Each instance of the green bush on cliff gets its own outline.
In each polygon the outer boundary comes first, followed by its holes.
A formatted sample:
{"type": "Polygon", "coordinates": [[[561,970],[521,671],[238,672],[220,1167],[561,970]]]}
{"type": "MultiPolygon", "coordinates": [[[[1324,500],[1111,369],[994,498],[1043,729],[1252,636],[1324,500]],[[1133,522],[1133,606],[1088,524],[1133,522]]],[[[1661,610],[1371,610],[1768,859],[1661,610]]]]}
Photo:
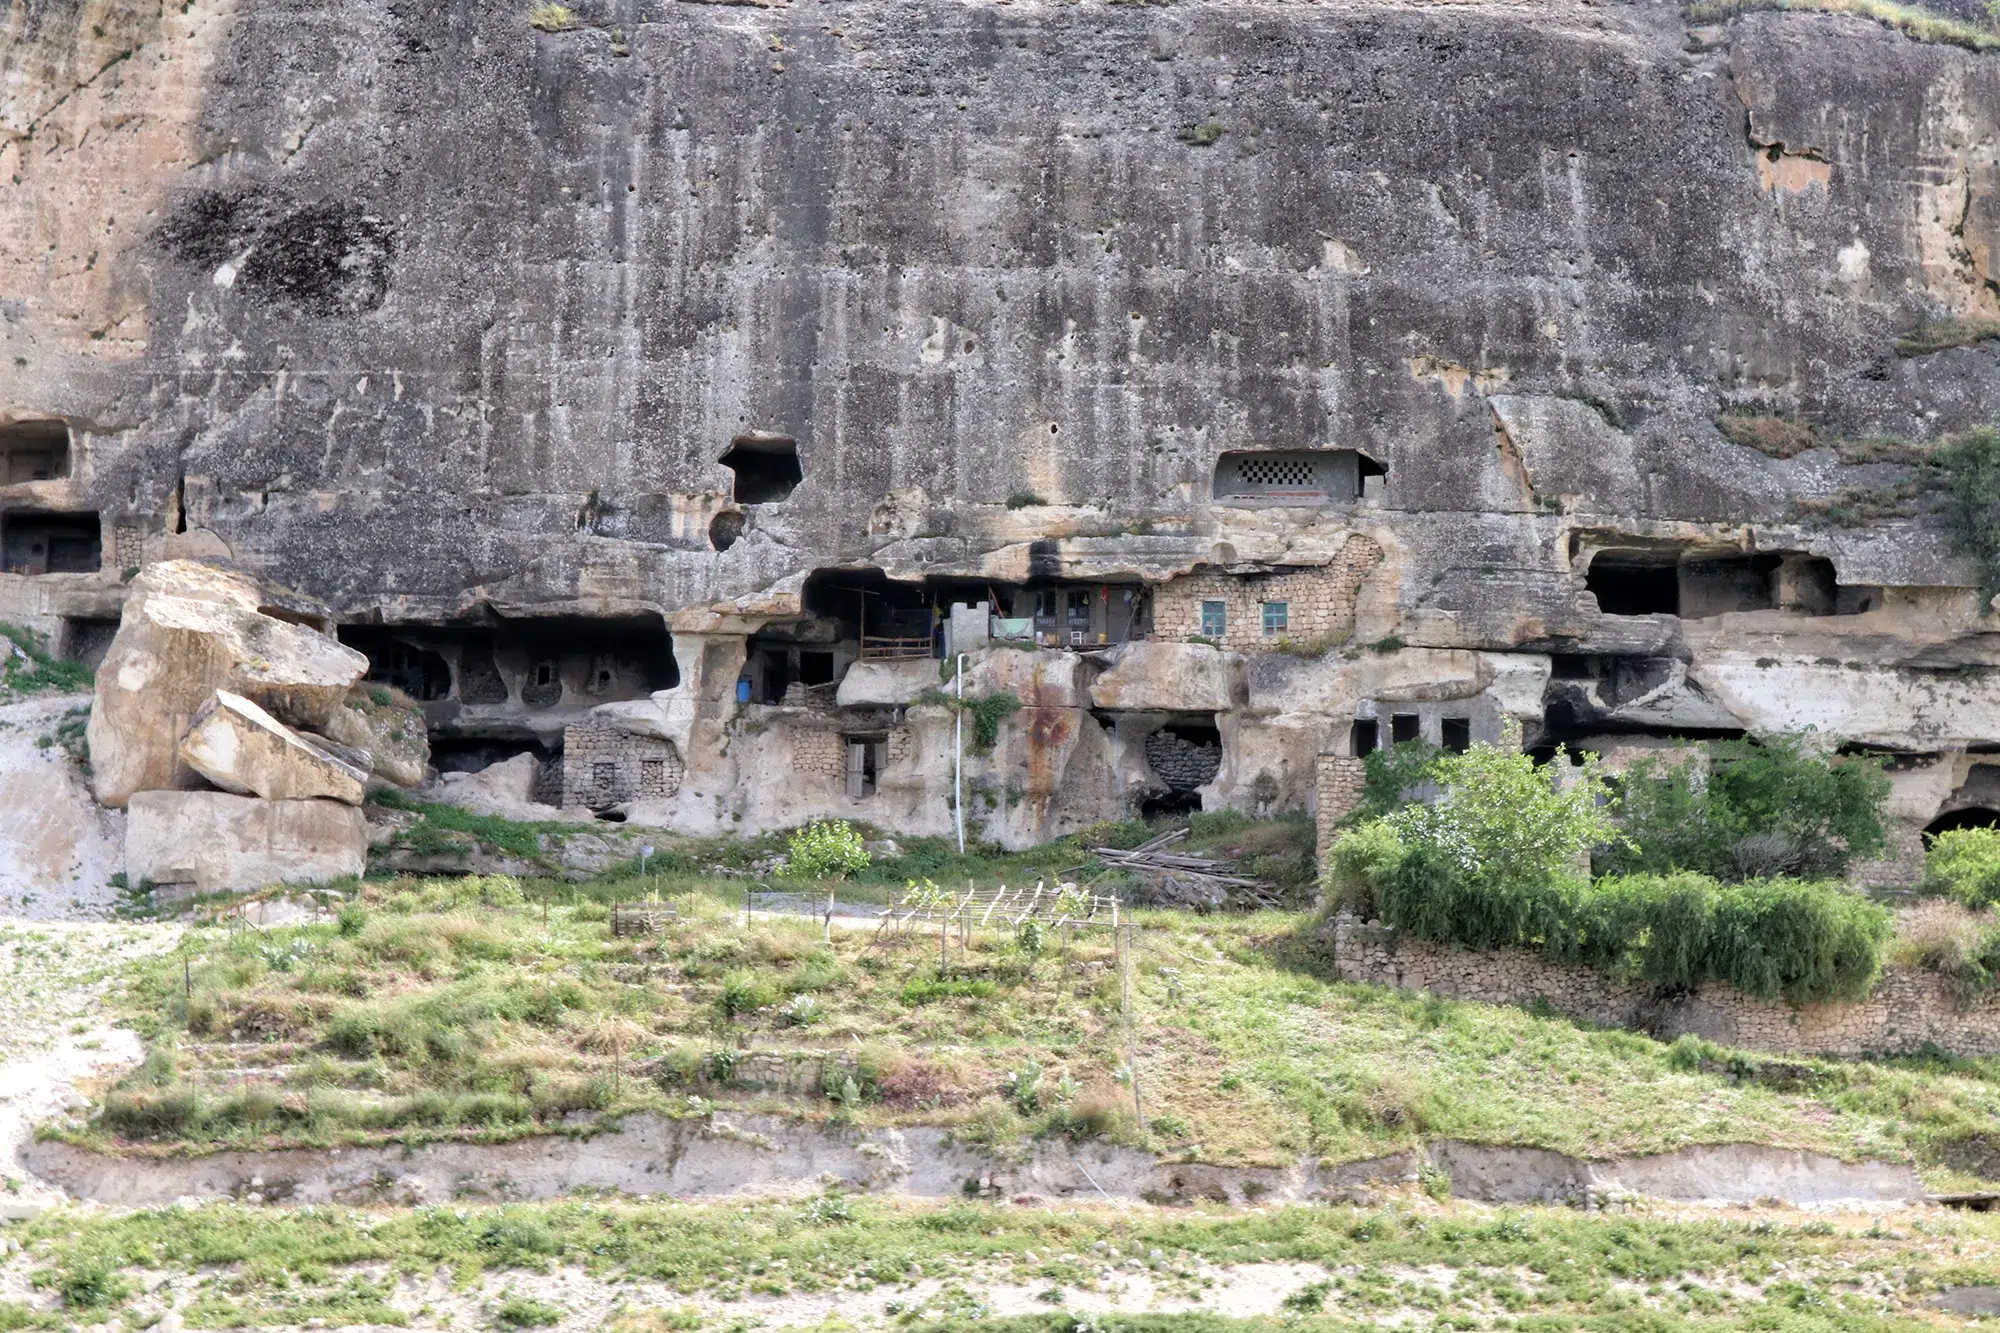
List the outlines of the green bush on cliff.
{"type": "MultiPolygon", "coordinates": [[[[1508,747],[1476,744],[1466,754],[1437,757],[1422,770],[1438,791],[1434,804],[1410,804],[1348,832],[1331,850],[1326,905],[1362,911],[1421,939],[1472,949],[1518,948],[1534,951],[1555,963],[1582,966],[1663,989],[1686,989],[1721,980],[1760,998],[1782,996],[1796,1003],[1859,997],[1872,986],[1892,924],[1887,911],[1833,883],[1757,877],[1731,884],[1685,869],[1591,880],[1576,864],[1592,846],[1627,850],[1610,821],[1611,804],[1592,766],[1542,765],[1508,747]]],[[[1706,792],[1672,780],[1649,794],[1648,821],[1700,820],[1711,803],[1730,820],[1727,831],[1749,826],[1822,832],[1834,815],[1851,816],[1852,793],[1875,790],[1822,764],[1802,778],[1792,770],[1806,761],[1795,748],[1778,746],[1768,754],[1748,750],[1710,778],[1706,792]]],[[[1857,836],[1868,831],[1857,815],[1857,836]]]]}
{"type": "Polygon", "coordinates": [[[1967,828],[1941,832],[1934,838],[1926,854],[1923,892],[1948,897],[1975,911],[2000,904],[2000,829],[1967,828]]]}
{"type": "Polygon", "coordinates": [[[1886,845],[1881,813],[1890,786],[1877,761],[1859,757],[1830,757],[1809,748],[1802,736],[1783,736],[1754,741],[1717,742],[1705,746],[1707,765],[1690,756],[1678,764],[1650,758],[1635,763],[1622,782],[1618,821],[1623,837],[1596,850],[1593,866],[1603,873],[1663,875],[1693,870],[1725,882],[1779,876],[1838,877],[1852,859],[1877,856],[1886,845]]]}

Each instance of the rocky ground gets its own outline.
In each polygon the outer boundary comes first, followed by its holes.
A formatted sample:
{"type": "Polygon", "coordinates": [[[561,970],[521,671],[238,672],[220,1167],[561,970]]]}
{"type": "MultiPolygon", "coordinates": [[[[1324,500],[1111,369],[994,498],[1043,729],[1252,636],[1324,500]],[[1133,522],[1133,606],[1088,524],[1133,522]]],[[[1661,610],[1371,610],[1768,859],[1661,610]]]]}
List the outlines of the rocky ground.
{"type": "Polygon", "coordinates": [[[26,1203],[47,1203],[58,1196],[24,1172],[18,1158],[36,1125],[65,1111],[87,1111],[76,1085],[138,1062],[143,1049],[135,1032],[113,1026],[104,1002],[124,965],[142,954],[171,947],[179,934],[178,926],[36,921],[0,918],[0,1073],[0,1189],[0,1217],[26,1203]]]}

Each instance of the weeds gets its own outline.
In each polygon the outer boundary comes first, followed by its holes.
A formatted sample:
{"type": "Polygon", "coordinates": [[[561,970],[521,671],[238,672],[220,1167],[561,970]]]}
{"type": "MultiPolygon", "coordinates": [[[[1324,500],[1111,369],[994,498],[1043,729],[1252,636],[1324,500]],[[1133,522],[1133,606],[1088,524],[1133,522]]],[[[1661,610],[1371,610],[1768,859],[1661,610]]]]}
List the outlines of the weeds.
{"type": "Polygon", "coordinates": [[[33,631],[0,620],[0,702],[46,693],[76,693],[91,690],[94,672],[84,663],[57,659],[47,651],[45,637],[33,631]]]}
{"type": "MultiPolygon", "coordinates": [[[[1926,322],[1910,333],[1898,339],[1896,349],[1898,355],[1907,358],[1927,355],[1992,339],[2000,339],[2000,319],[1985,317],[1954,317],[1926,322]]],[[[2000,33],[1989,33],[1994,49],[2000,49],[2000,33]]]]}
{"type": "Polygon", "coordinates": [[[562,3],[537,3],[529,12],[529,25],[539,30],[553,33],[567,31],[578,26],[579,20],[574,10],[562,3]]]}
{"type": "Polygon", "coordinates": [[[1912,5],[1897,3],[1892,0],[1698,0],[1685,6],[1685,15],[1690,22],[1712,22],[1730,19],[1748,11],[1771,10],[1849,14],[1872,19],[1920,41],[1960,46],[1975,51],[2000,50],[2000,33],[1912,5]]]}

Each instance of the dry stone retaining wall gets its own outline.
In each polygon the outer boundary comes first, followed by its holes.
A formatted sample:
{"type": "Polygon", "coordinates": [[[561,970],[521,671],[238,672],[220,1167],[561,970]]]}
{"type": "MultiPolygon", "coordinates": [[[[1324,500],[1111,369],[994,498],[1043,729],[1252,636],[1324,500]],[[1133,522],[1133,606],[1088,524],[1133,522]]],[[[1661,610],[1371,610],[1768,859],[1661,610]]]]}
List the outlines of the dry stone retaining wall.
{"type": "Polygon", "coordinates": [[[1773,1053],[1845,1056],[1914,1052],[1930,1045],[1964,1056],[2000,1055],[2000,994],[1990,993],[1971,1003],[1960,1002],[1942,977],[1918,970],[1886,970],[1869,996],[1861,1001],[1799,1007],[1749,996],[1726,985],[1711,985],[1685,996],[1664,997],[1645,986],[1620,983],[1590,969],[1557,966],[1520,950],[1473,952],[1413,939],[1343,912],[1327,928],[1341,977],[1474,1001],[1513,1004],[1543,1002],[1566,1016],[1603,1024],[1644,1029],[1665,1040],[1688,1032],[1728,1046],[1773,1053]]]}

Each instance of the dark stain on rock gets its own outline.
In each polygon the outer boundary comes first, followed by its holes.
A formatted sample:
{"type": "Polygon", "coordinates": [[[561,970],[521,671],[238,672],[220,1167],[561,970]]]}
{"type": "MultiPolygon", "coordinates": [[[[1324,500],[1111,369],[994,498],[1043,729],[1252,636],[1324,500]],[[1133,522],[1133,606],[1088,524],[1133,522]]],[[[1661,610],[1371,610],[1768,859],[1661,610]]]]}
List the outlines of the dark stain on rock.
{"type": "Polygon", "coordinates": [[[387,295],[394,236],[389,227],[353,201],[325,200],[292,207],[268,194],[203,191],[188,196],[161,227],[156,238],[169,253],[192,266],[211,268],[243,255],[235,286],[244,297],[315,315],[359,314],[378,308],[387,295]]]}

